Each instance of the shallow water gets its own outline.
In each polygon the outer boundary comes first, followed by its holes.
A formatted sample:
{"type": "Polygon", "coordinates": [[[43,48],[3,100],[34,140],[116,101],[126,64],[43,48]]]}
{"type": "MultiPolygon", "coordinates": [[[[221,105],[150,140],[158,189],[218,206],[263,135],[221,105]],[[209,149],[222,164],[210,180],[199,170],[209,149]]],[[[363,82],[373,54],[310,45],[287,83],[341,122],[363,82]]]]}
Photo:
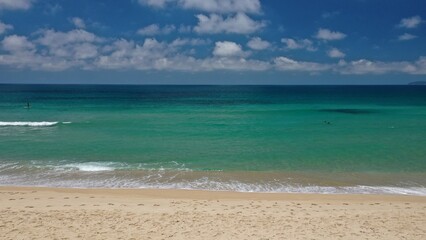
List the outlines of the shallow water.
{"type": "Polygon", "coordinates": [[[391,191],[425,194],[426,160],[426,88],[422,86],[99,86],[77,85],[0,85],[0,184],[82,187],[131,187],[180,188],[241,191],[316,192],[387,192],[391,191]]]}

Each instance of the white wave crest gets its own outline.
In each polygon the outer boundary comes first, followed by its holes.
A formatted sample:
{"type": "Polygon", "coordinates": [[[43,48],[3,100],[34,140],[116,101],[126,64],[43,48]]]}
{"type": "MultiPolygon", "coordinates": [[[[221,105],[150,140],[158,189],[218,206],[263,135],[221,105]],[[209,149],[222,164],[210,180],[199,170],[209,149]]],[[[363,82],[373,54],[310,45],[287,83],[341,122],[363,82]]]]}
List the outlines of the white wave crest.
{"type": "Polygon", "coordinates": [[[42,127],[53,126],[59,123],[57,122],[48,122],[45,121],[41,122],[0,122],[0,127],[15,126],[23,126],[38,127],[42,127]]]}
{"type": "Polygon", "coordinates": [[[87,162],[89,163],[84,163],[68,164],[63,167],[68,168],[72,168],[76,169],[80,171],[89,172],[110,171],[113,171],[115,167],[109,166],[109,163],[87,162]]]}

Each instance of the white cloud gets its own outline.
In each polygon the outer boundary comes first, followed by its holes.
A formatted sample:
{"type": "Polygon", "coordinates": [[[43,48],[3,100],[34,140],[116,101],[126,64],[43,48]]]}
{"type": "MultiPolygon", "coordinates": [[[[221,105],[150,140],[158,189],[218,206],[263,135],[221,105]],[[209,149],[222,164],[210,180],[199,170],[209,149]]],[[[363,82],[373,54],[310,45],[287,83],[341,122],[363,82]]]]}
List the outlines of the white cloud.
{"type": "Polygon", "coordinates": [[[403,28],[410,28],[408,29],[417,28],[422,22],[422,18],[419,16],[412,16],[414,17],[407,18],[403,18],[397,26],[403,28]]]}
{"type": "Polygon", "coordinates": [[[240,12],[260,14],[261,10],[261,5],[260,0],[138,0],[139,4],[156,8],[163,8],[170,4],[185,9],[189,9],[201,11],[211,13],[235,13],[240,12]]]}
{"type": "Polygon", "coordinates": [[[228,57],[241,56],[245,55],[245,53],[242,49],[241,45],[238,44],[234,42],[227,41],[223,41],[221,42],[217,42],[215,43],[215,47],[213,51],[213,55],[215,56],[222,57],[228,57]]]}
{"type": "MultiPolygon", "coordinates": [[[[76,66],[80,66],[84,69],[87,68],[87,64],[83,60],[96,58],[99,54],[99,46],[97,45],[103,41],[102,39],[94,34],[81,29],[76,29],[68,32],[59,32],[52,30],[43,30],[38,33],[42,36],[35,40],[35,43],[39,44],[42,51],[40,54],[42,57],[47,58],[46,63],[53,61],[63,62],[62,63],[61,68],[67,68],[76,66]]],[[[53,62],[51,68],[54,70],[58,69],[52,66],[56,66],[57,64],[53,62]]]]}
{"type": "Polygon", "coordinates": [[[340,73],[347,74],[354,74],[358,75],[363,74],[382,74],[390,71],[391,69],[390,64],[383,63],[381,62],[375,62],[365,59],[359,59],[361,60],[352,61],[348,63],[344,62],[343,60],[339,62],[339,68],[337,69],[340,73]]]}
{"type": "Polygon", "coordinates": [[[180,25],[178,29],[176,30],[180,33],[190,33],[192,31],[192,27],[190,26],[184,25],[180,25]]]}
{"type": "Polygon", "coordinates": [[[39,39],[35,40],[42,45],[52,47],[56,47],[61,46],[72,43],[96,42],[102,41],[103,40],[94,34],[81,29],[76,29],[68,32],[59,32],[52,30],[43,30],[39,33],[41,33],[41,37],[39,39]]]}
{"type": "Polygon", "coordinates": [[[0,0],[0,11],[1,9],[12,10],[27,10],[32,7],[33,0],[0,0]]]}
{"type": "Polygon", "coordinates": [[[152,38],[147,38],[141,45],[134,42],[123,39],[118,40],[107,46],[104,50],[102,55],[94,63],[95,68],[108,69],[126,69],[149,70],[174,70],[191,71],[197,68],[198,62],[197,64],[193,63],[196,62],[194,58],[180,54],[178,50],[182,45],[182,40],[176,40],[171,43],[164,42],[160,42],[152,38]]]}
{"type": "Polygon", "coordinates": [[[411,73],[411,74],[422,75],[426,75],[426,56],[422,56],[414,63],[415,67],[411,73]]]}
{"type": "Polygon", "coordinates": [[[258,37],[253,37],[255,38],[250,39],[248,43],[247,44],[248,47],[254,50],[263,50],[268,48],[272,45],[267,41],[263,40],[262,39],[258,37]]]}
{"type": "Polygon", "coordinates": [[[417,75],[422,74],[426,74],[426,57],[423,56],[414,62],[403,61],[395,62],[390,62],[374,61],[363,59],[358,60],[347,63],[341,59],[336,70],[340,73],[345,74],[361,75],[366,74],[375,74],[398,73],[403,73],[417,75]]]}
{"type": "Polygon", "coordinates": [[[345,57],[346,54],[341,51],[340,50],[336,48],[334,48],[330,49],[328,52],[327,50],[327,55],[332,58],[341,58],[345,57]]]}
{"type": "Polygon", "coordinates": [[[307,39],[303,39],[299,40],[290,38],[284,38],[280,41],[285,44],[286,44],[286,46],[285,48],[290,50],[301,49],[305,49],[309,51],[316,51],[317,49],[313,46],[313,42],[311,40],[307,39]]]}
{"type": "Polygon", "coordinates": [[[0,21],[0,35],[7,31],[8,30],[12,30],[13,28],[13,26],[8,24],[6,24],[0,21]]]}
{"type": "Polygon", "coordinates": [[[23,68],[27,69],[40,70],[55,71],[64,70],[70,67],[68,64],[64,64],[65,60],[61,59],[54,59],[50,57],[43,56],[36,53],[36,45],[29,41],[26,36],[21,36],[13,35],[5,37],[1,43],[2,49],[8,52],[7,54],[0,55],[0,65],[4,65],[9,66],[13,68],[23,69],[23,68]]]}
{"type": "Polygon", "coordinates": [[[253,20],[244,13],[238,13],[234,16],[231,16],[224,19],[222,16],[215,14],[211,14],[208,16],[201,14],[195,16],[198,18],[198,24],[194,27],[194,31],[198,33],[206,33],[208,34],[225,33],[248,34],[253,33],[263,28],[266,24],[263,22],[253,20]]]}
{"type": "Polygon", "coordinates": [[[194,72],[220,70],[233,70],[238,71],[242,70],[257,71],[265,70],[270,68],[270,64],[266,62],[254,60],[249,60],[238,56],[245,54],[236,43],[227,45],[226,42],[222,47],[219,43],[219,56],[208,58],[199,59],[179,53],[178,48],[182,44],[175,44],[181,40],[175,40],[170,43],[160,42],[154,39],[146,39],[142,45],[122,39],[115,42],[105,50],[104,54],[98,58],[94,64],[96,68],[107,69],[127,69],[150,70],[179,71],[189,71],[194,72]]]}
{"type": "Polygon", "coordinates": [[[142,5],[145,5],[156,8],[163,8],[165,7],[167,2],[171,2],[174,0],[138,0],[138,3],[142,5]]]}
{"type": "Polygon", "coordinates": [[[186,9],[193,9],[207,12],[212,13],[233,13],[237,12],[254,13],[260,13],[261,7],[260,0],[179,0],[179,5],[186,9]]]}
{"type": "Polygon", "coordinates": [[[0,65],[5,65],[13,68],[30,69],[40,71],[61,71],[72,68],[87,69],[93,69],[95,59],[99,56],[98,45],[104,43],[99,40],[100,38],[91,33],[86,32],[83,30],[76,30],[68,32],[58,32],[51,30],[43,30],[38,33],[40,37],[32,42],[25,37],[15,35],[6,37],[1,43],[2,49],[9,53],[0,55],[0,65]]]}
{"type": "Polygon", "coordinates": [[[258,60],[249,58],[249,52],[244,51],[243,47],[236,42],[226,41],[215,42],[214,49],[211,57],[193,57],[186,46],[197,46],[211,43],[210,40],[195,38],[180,38],[170,41],[158,41],[153,38],[149,38],[140,43],[124,39],[114,40],[101,38],[92,33],[80,29],[76,29],[68,32],[63,32],[52,30],[43,30],[33,35],[34,41],[24,36],[13,35],[5,37],[1,42],[0,65],[20,69],[30,69],[40,71],[61,71],[69,69],[99,70],[104,69],[154,71],[181,71],[196,72],[222,70],[237,71],[259,71],[274,70],[286,72],[297,72],[315,74],[323,72],[340,74],[363,75],[395,73],[417,75],[426,75],[426,55],[412,61],[399,61],[387,62],[363,59],[348,62],[341,60],[337,63],[326,63],[297,60],[284,56],[277,57],[269,60],[258,60]]]}
{"type": "Polygon", "coordinates": [[[241,57],[242,58],[212,58],[200,59],[196,62],[199,64],[195,70],[196,71],[207,71],[220,70],[241,71],[264,71],[272,68],[269,62],[257,60],[250,59],[246,59],[241,57]]]}
{"type": "Polygon", "coordinates": [[[11,35],[4,38],[2,42],[2,49],[9,52],[19,52],[32,51],[35,47],[35,45],[30,42],[26,37],[22,36],[15,35],[11,35]]]}
{"type": "Polygon", "coordinates": [[[93,58],[97,56],[98,56],[98,48],[96,45],[88,43],[81,43],[83,44],[78,44],[73,46],[72,48],[75,59],[84,59],[93,58]]]}
{"type": "Polygon", "coordinates": [[[318,39],[326,41],[339,40],[344,39],[346,36],[346,34],[340,32],[334,31],[330,31],[332,30],[320,28],[316,34],[315,37],[318,39]]]}
{"type": "Polygon", "coordinates": [[[281,71],[290,71],[311,72],[319,72],[323,71],[330,70],[332,66],[331,65],[312,62],[297,61],[286,57],[280,56],[282,57],[278,57],[273,60],[275,68],[281,71]]]}
{"type": "Polygon", "coordinates": [[[188,45],[191,46],[197,46],[210,44],[211,42],[212,41],[208,40],[197,38],[178,38],[174,40],[169,44],[172,46],[176,46],[176,47],[188,45]]]}
{"type": "Polygon", "coordinates": [[[176,30],[176,27],[173,25],[167,25],[162,28],[157,24],[152,24],[150,25],[145,27],[138,30],[137,32],[139,35],[148,36],[160,35],[161,34],[167,35],[176,30]]]}
{"type": "Polygon", "coordinates": [[[403,34],[399,36],[398,35],[398,40],[401,41],[406,41],[411,40],[417,38],[417,36],[407,33],[405,33],[403,34]]]}
{"type": "Polygon", "coordinates": [[[285,57],[278,57],[274,59],[274,65],[277,70],[286,71],[297,71],[309,73],[315,73],[327,71],[334,72],[346,75],[357,75],[378,74],[399,73],[415,75],[426,75],[426,57],[422,56],[417,60],[413,62],[406,61],[392,62],[386,62],[363,59],[347,62],[341,59],[338,64],[328,64],[313,62],[298,61],[285,57]]]}
{"type": "Polygon", "coordinates": [[[86,27],[86,25],[83,19],[76,17],[71,18],[70,20],[74,25],[76,28],[85,29],[86,27]]]}

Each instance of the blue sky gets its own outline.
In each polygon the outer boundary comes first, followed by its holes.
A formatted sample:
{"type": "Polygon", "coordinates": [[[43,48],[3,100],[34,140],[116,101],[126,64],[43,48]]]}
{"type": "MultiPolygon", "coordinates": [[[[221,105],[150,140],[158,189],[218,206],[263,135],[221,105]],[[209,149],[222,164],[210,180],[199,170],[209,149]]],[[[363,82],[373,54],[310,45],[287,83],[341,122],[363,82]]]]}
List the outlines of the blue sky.
{"type": "Polygon", "coordinates": [[[0,0],[0,83],[77,83],[172,84],[404,84],[409,82],[426,80],[426,3],[421,0],[344,0],[312,0],[288,1],[266,0],[58,0],[0,0]]]}

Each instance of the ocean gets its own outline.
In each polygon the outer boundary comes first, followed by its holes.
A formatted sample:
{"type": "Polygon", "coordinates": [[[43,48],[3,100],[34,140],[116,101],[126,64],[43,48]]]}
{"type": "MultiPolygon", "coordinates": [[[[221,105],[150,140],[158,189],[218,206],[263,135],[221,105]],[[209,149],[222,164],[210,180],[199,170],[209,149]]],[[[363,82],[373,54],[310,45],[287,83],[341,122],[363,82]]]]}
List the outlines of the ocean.
{"type": "Polygon", "coordinates": [[[136,188],[187,189],[254,192],[341,193],[364,193],[426,195],[426,86],[165,86],[143,85],[26,85],[1,84],[0,89],[0,185],[87,188],[136,188]]]}

